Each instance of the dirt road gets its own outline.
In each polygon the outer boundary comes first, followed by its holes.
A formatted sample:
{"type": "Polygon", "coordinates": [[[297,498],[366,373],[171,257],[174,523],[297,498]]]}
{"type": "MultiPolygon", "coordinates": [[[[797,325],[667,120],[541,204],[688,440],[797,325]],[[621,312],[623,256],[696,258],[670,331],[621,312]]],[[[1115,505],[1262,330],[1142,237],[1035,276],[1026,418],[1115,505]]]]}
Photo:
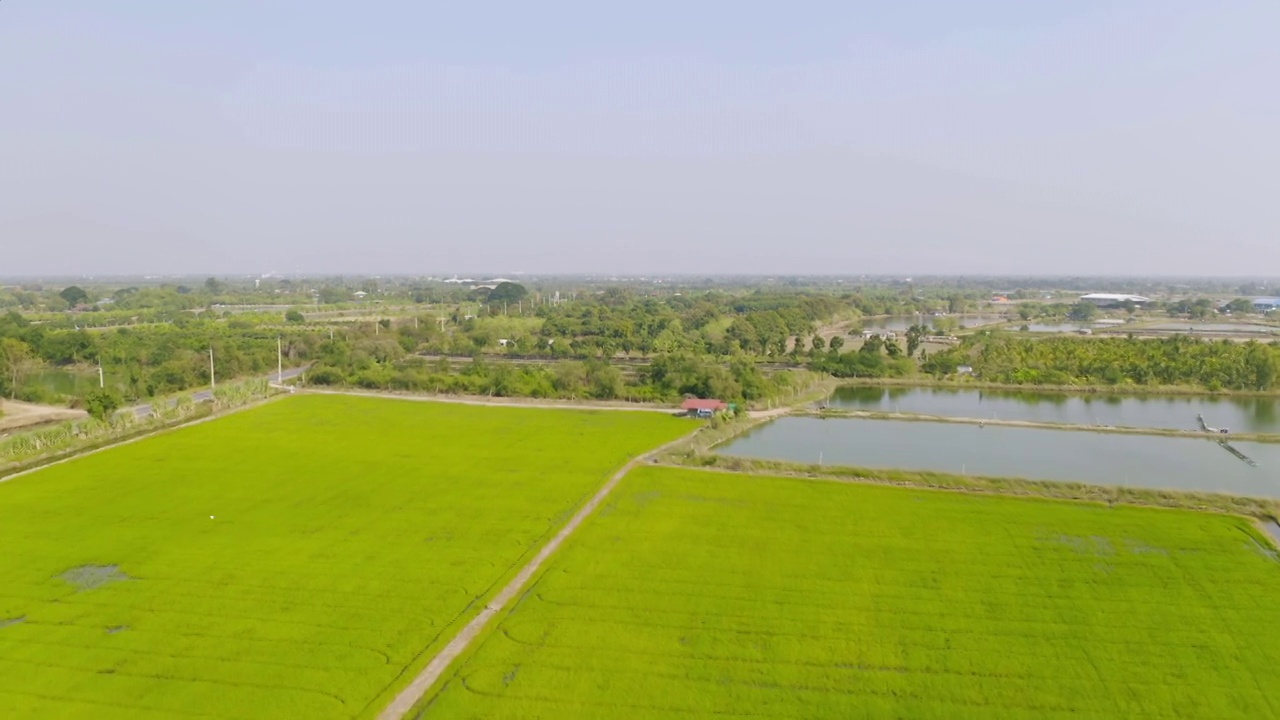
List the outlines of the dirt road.
{"type": "Polygon", "coordinates": [[[483,406],[589,410],[637,411],[673,414],[679,412],[679,408],[650,405],[591,402],[555,401],[545,402],[534,399],[490,398],[471,396],[427,395],[418,395],[338,390],[322,390],[307,388],[301,392],[312,394],[345,395],[408,400],[423,402],[439,402],[483,406]]]}
{"type": "Polygon", "coordinates": [[[82,410],[75,410],[64,407],[48,406],[10,400],[0,400],[0,432],[52,422],[86,417],[87,413],[82,410]]]}
{"type": "Polygon", "coordinates": [[[625,475],[634,468],[673,446],[688,439],[688,435],[639,456],[630,461],[613,475],[605,484],[498,594],[494,596],[479,614],[474,618],[436,654],[410,684],[378,716],[378,720],[401,720],[439,679],[455,659],[466,650],[489,622],[523,591],[545,562],[599,505],[604,501],[625,475]]]}

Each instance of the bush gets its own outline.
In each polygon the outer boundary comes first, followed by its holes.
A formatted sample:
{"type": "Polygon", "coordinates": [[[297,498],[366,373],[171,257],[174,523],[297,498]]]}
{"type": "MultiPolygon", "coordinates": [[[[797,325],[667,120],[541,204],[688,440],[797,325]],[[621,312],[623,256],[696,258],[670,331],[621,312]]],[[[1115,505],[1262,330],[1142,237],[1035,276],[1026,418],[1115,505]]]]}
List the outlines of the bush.
{"type": "Polygon", "coordinates": [[[290,309],[285,314],[284,318],[287,323],[301,323],[305,322],[305,318],[301,312],[295,309],[290,309]]]}
{"type": "Polygon", "coordinates": [[[114,390],[106,389],[97,389],[90,392],[85,399],[85,410],[93,417],[99,420],[104,420],[112,416],[123,404],[122,398],[114,390]]]}
{"type": "Polygon", "coordinates": [[[344,375],[339,370],[329,367],[316,367],[307,373],[307,381],[312,384],[317,385],[338,385],[344,383],[346,379],[344,375]]]}

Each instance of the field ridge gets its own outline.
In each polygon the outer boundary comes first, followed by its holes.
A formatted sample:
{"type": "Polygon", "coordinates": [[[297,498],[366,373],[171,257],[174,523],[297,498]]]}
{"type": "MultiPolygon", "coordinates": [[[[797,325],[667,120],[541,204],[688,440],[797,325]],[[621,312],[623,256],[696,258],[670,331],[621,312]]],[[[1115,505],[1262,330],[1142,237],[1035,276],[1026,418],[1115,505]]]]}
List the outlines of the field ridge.
{"type": "Polygon", "coordinates": [[[563,528],[544,545],[533,559],[495,596],[486,604],[485,608],[439,651],[413,681],[377,716],[378,720],[399,720],[409,713],[451,665],[471,644],[491,620],[522,592],[548,559],[560,547],[612,492],[624,477],[636,467],[675,445],[684,442],[688,437],[682,437],[632,459],[616,472],[570,519],[563,528]]]}

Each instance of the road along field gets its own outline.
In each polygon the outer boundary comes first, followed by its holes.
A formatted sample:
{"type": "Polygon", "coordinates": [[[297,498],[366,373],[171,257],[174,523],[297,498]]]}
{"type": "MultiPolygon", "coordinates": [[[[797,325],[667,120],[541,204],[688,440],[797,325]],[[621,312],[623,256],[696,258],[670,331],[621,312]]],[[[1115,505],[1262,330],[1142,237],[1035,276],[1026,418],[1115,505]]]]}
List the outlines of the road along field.
{"type": "Polygon", "coordinates": [[[1280,716],[1280,568],[1275,553],[1246,520],[1222,515],[728,474],[647,466],[626,476],[605,505],[575,534],[517,605],[494,626],[427,697],[413,718],[724,718],[1259,718],[1280,716]]]}
{"type": "Polygon", "coordinates": [[[0,718],[348,718],[373,717],[454,632],[627,459],[690,431],[691,423],[658,414],[476,407],[347,397],[301,396],[56,466],[0,485],[0,718]]]}

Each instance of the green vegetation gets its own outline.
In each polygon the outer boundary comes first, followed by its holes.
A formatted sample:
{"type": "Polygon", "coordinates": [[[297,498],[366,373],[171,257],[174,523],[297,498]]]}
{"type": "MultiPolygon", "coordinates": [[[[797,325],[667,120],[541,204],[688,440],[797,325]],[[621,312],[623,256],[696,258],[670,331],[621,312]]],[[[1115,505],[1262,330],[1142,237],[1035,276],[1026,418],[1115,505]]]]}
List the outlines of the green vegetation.
{"type": "Polygon", "coordinates": [[[638,363],[597,358],[505,361],[501,358],[482,356],[460,362],[443,357],[430,359],[408,353],[391,340],[375,344],[326,340],[317,351],[318,362],[306,376],[311,385],[352,385],[367,389],[498,396],[609,400],[626,400],[636,402],[676,402],[689,395],[720,398],[729,401],[774,401],[792,396],[815,383],[820,376],[799,368],[764,368],[747,356],[719,359],[682,352],[657,356],[638,363]]]}
{"type": "Polygon", "coordinates": [[[0,394],[36,402],[54,403],[71,394],[84,403],[90,391],[77,385],[98,389],[98,362],[103,365],[107,389],[125,402],[177,392],[209,384],[209,350],[214,350],[215,370],[219,379],[265,373],[277,367],[277,339],[282,339],[284,355],[291,364],[307,359],[321,339],[317,333],[294,329],[287,332],[265,326],[187,317],[176,323],[115,328],[97,331],[58,329],[30,321],[14,312],[0,316],[0,394]],[[59,392],[39,380],[51,366],[71,378],[69,392],[59,392]],[[75,383],[75,377],[91,377],[92,383],[75,383]]]}
{"type": "Polygon", "coordinates": [[[148,434],[175,425],[206,417],[216,412],[237,408],[264,400],[276,393],[264,379],[253,379],[220,385],[207,403],[197,403],[189,396],[181,395],[152,403],[151,412],[140,418],[131,411],[111,413],[117,401],[108,391],[92,390],[86,409],[90,415],[89,419],[72,420],[21,432],[0,438],[0,474],[9,474],[65,456],[148,434]]]}
{"type": "Polygon", "coordinates": [[[0,647],[0,717],[166,718],[189,715],[244,718],[348,718],[371,717],[487,596],[626,459],[691,430],[689,422],[649,412],[586,412],[493,408],[342,397],[301,396],[52,467],[0,485],[0,647]]]}
{"type": "Polygon", "coordinates": [[[1030,320],[1087,322],[1103,315],[1141,332],[1145,320],[1253,314],[1251,299],[1229,295],[1264,292],[1259,286],[1141,284],[1131,289],[1165,296],[1146,304],[1104,309],[1076,301],[1080,289],[1119,289],[1120,280],[1062,281],[1051,289],[1022,285],[1011,291],[990,279],[936,278],[914,282],[889,279],[686,280],[657,283],[554,278],[466,283],[414,278],[207,278],[181,283],[0,287],[0,394],[34,402],[85,405],[101,364],[107,386],[126,404],[208,384],[207,355],[212,347],[218,379],[264,374],[275,367],[275,341],[282,340],[287,365],[313,364],[312,383],[398,391],[666,402],[697,394],[761,406],[788,396],[811,381],[799,369],[842,378],[955,378],[964,365],[983,381],[1026,385],[1180,387],[1204,390],[1269,391],[1275,389],[1280,345],[1254,343],[1258,350],[1183,338],[1165,340],[1006,336],[998,326],[976,333],[965,329],[966,313],[999,314],[1006,329],[1030,320]],[[860,337],[869,317],[888,315],[917,318],[899,337],[860,337]],[[994,293],[1014,301],[986,304],[994,293]]]}
{"type": "Polygon", "coordinates": [[[1235,517],[1156,509],[1047,501],[645,467],[630,473],[607,505],[575,535],[516,606],[425,702],[423,718],[549,717],[566,718],[808,717],[1015,718],[1274,717],[1279,614],[1271,600],[1280,589],[1277,554],[1246,521],[1235,517]]]}
{"type": "Polygon", "coordinates": [[[958,347],[932,355],[922,364],[923,371],[939,375],[953,374],[960,364],[969,364],[980,379],[999,383],[1063,385],[1092,384],[1143,386],[1193,386],[1214,391],[1224,389],[1262,391],[1274,389],[1280,376],[1280,345],[1269,343],[1203,340],[1181,335],[1163,339],[1054,337],[1030,339],[997,334],[982,333],[969,338],[958,347]]]}

